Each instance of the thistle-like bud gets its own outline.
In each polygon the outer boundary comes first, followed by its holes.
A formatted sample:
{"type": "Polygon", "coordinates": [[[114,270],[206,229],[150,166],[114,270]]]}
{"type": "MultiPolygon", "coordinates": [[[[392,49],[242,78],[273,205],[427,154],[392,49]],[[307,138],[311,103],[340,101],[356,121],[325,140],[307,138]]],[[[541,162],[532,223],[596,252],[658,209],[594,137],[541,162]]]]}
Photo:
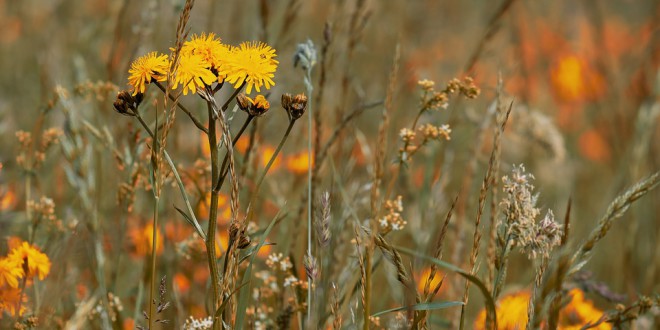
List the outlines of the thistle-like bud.
{"type": "Polygon", "coordinates": [[[296,120],[300,118],[305,112],[308,100],[307,96],[303,94],[298,94],[294,96],[290,94],[286,93],[282,95],[282,107],[287,111],[290,120],[296,120]]]}
{"type": "Polygon", "coordinates": [[[267,112],[270,108],[270,104],[263,95],[258,95],[253,99],[249,97],[242,93],[239,93],[236,98],[239,108],[252,116],[261,116],[267,112]]]}
{"type": "Polygon", "coordinates": [[[305,70],[312,68],[316,64],[317,58],[317,52],[314,44],[309,38],[306,42],[298,44],[296,52],[294,55],[294,67],[297,67],[298,63],[305,70]]]}

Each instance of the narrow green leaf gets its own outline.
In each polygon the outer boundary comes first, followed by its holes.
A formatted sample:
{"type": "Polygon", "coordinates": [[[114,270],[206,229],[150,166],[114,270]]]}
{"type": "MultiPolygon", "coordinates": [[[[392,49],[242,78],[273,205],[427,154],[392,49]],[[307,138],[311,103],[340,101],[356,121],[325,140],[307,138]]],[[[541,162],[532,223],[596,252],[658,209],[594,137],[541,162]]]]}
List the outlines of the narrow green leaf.
{"type": "Polygon", "coordinates": [[[249,283],[245,282],[244,282],[236,289],[230,294],[225,296],[222,303],[215,312],[214,314],[214,318],[217,319],[221,317],[222,313],[228,304],[228,303],[233,295],[246,285],[249,283]]]}
{"type": "Polygon", "coordinates": [[[434,310],[443,309],[451,307],[463,305],[463,302],[457,301],[449,301],[447,302],[437,302],[421,303],[413,305],[407,306],[403,306],[378,312],[371,316],[375,317],[392,312],[404,311],[415,310],[428,310],[426,311],[434,310]]]}
{"type": "MultiPolygon", "coordinates": [[[[189,221],[203,240],[206,241],[206,235],[202,229],[195,215],[189,200],[182,181],[176,168],[168,153],[164,149],[163,153],[173,173],[177,183],[180,190],[181,195],[186,205],[189,214],[186,216],[186,220],[190,220],[189,221]]],[[[185,213],[180,211],[183,215],[185,213]]]]}
{"type": "MultiPolygon", "coordinates": [[[[243,276],[243,283],[246,283],[247,289],[240,291],[239,296],[236,313],[236,321],[234,329],[242,330],[244,325],[244,321],[249,301],[251,289],[252,270],[254,261],[257,253],[253,253],[250,259],[250,262],[243,276]]],[[[255,251],[258,251],[264,244],[267,237],[277,221],[279,217],[280,213],[279,211],[272,220],[261,237],[255,251]]]]}
{"type": "Polygon", "coordinates": [[[450,263],[425,255],[417,251],[411,249],[400,247],[394,247],[400,252],[407,255],[416,257],[433,263],[441,267],[455,272],[462,276],[477,286],[480,290],[485,299],[487,312],[490,314],[495,329],[497,329],[497,320],[495,303],[490,293],[483,282],[480,279],[473,275],[450,263]]]}

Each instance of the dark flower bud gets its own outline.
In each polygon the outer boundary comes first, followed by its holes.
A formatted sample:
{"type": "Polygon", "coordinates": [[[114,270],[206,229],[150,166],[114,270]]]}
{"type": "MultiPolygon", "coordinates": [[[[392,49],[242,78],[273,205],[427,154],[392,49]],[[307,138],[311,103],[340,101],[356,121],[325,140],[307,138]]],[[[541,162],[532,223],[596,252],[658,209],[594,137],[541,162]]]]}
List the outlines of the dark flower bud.
{"type": "Polygon", "coordinates": [[[123,115],[130,116],[134,116],[134,114],[132,110],[131,103],[127,102],[126,94],[131,100],[132,98],[128,92],[124,91],[123,91],[118,94],[116,99],[113,104],[114,109],[119,113],[123,115]]]}
{"type": "Polygon", "coordinates": [[[296,120],[300,118],[305,112],[308,100],[307,96],[303,94],[298,94],[294,96],[287,93],[282,95],[282,106],[287,112],[289,116],[290,120],[296,120]]]}

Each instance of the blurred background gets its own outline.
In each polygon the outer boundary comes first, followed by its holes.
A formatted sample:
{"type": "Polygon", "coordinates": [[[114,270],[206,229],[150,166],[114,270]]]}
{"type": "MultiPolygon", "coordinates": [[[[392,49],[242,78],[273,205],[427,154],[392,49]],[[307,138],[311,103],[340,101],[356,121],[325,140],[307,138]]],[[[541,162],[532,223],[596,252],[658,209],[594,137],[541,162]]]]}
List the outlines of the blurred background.
{"type": "MultiPolygon", "coordinates": [[[[541,209],[551,209],[562,220],[572,199],[570,240],[576,245],[591,231],[614,197],[635,182],[660,169],[660,2],[651,0],[586,1],[463,1],[401,0],[383,1],[256,0],[250,1],[197,1],[190,17],[190,33],[213,32],[229,45],[252,39],[266,42],[275,48],[280,62],[273,87],[267,93],[273,109],[255,128],[260,160],[253,168],[263,168],[288,121],[279,107],[280,94],[305,92],[302,69],[292,66],[297,44],[311,39],[319,50],[328,44],[322,103],[313,105],[323,118],[320,136],[329,137],[342,117],[357,106],[385,101],[397,46],[401,48],[388,128],[387,162],[395,162],[400,144],[398,130],[411,124],[419,106],[419,79],[431,79],[440,87],[452,78],[472,76],[482,92],[477,100],[452,99],[449,108],[431,120],[452,125],[452,140],[430,146],[411,163],[394,191],[403,196],[407,229],[392,235],[392,240],[430,254],[439,227],[454,197],[459,196],[459,207],[446,242],[471,240],[479,188],[488,162],[493,132],[482,128],[498,97],[514,107],[502,143],[501,175],[508,174],[514,164],[523,163],[534,176],[541,209]]],[[[135,170],[116,167],[111,147],[148,161],[148,154],[137,146],[137,123],[114,112],[112,105],[117,89],[126,89],[129,63],[150,51],[168,53],[174,42],[176,26],[184,1],[56,0],[0,0],[0,236],[25,236],[25,172],[15,163],[21,147],[14,134],[20,130],[33,131],[38,114],[51,106],[43,127],[59,127],[78,149],[52,151],[34,175],[32,197],[48,196],[55,201],[57,217],[69,226],[66,233],[45,235],[37,240],[53,261],[53,270],[45,287],[54,289],[52,297],[65,297],[55,309],[72,316],[75,302],[96,291],[102,276],[128,309],[122,318],[132,318],[146,251],[139,238],[150,218],[150,192],[136,188],[134,208],[129,210],[122,204],[120,183],[129,182],[135,170]],[[102,241],[107,263],[98,275],[91,264],[99,262],[88,249],[95,239],[102,241]],[[86,125],[71,120],[79,117],[102,131],[102,139],[82,132],[86,125]],[[80,195],[83,185],[91,195],[91,210],[80,195]],[[98,221],[85,225],[92,214],[98,221]]],[[[660,290],[660,192],[654,191],[639,201],[599,244],[587,268],[592,279],[629,298],[660,290]]],[[[366,110],[348,125],[321,170],[321,181],[315,189],[333,193],[333,219],[338,240],[344,227],[346,243],[352,233],[351,214],[367,217],[374,148],[382,111],[381,105],[366,110]],[[344,188],[351,200],[339,193],[344,188]]],[[[283,222],[269,240],[279,243],[271,248],[301,262],[305,244],[291,237],[307,217],[296,218],[306,190],[307,152],[307,126],[299,124],[267,180],[258,226],[264,226],[285,204],[292,219],[283,222]]],[[[199,256],[183,257],[181,244],[192,231],[169,206],[162,211],[166,221],[162,272],[174,279],[180,305],[175,320],[204,315],[202,301],[195,296],[204,291],[206,263],[199,256]]],[[[170,149],[179,166],[190,174],[189,187],[200,207],[204,207],[205,194],[194,190],[194,177],[205,173],[203,144],[199,131],[182,115],[177,118],[170,149]]],[[[526,287],[534,277],[526,256],[514,255],[507,285],[526,287]]],[[[465,266],[470,249],[447,242],[446,260],[465,266]]],[[[193,96],[182,100],[195,114],[205,114],[205,105],[193,96]]],[[[401,290],[392,289],[374,309],[389,308],[401,290]]],[[[165,205],[180,204],[177,188],[171,188],[165,205]]],[[[612,303],[594,296],[601,309],[614,308],[612,303]]],[[[153,88],[146,96],[150,102],[162,96],[153,88]]],[[[312,74],[318,88],[320,63],[312,74]]],[[[424,265],[414,263],[414,271],[421,275],[424,265]]],[[[480,304],[468,308],[471,316],[478,312],[480,304]]],[[[232,91],[224,88],[221,99],[232,91]]]]}

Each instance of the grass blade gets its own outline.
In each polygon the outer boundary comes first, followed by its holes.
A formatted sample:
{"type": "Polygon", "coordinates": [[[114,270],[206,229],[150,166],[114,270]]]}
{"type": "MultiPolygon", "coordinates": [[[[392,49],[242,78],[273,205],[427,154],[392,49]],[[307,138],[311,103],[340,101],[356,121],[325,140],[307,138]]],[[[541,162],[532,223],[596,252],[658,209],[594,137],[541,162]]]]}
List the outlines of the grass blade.
{"type": "MultiPolygon", "coordinates": [[[[242,283],[247,286],[247,290],[241,290],[239,296],[237,307],[236,316],[236,321],[234,329],[238,329],[239,330],[243,329],[244,321],[249,300],[250,296],[251,280],[252,270],[253,266],[257,253],[252,253],[249,264],[244,274],[242,283]]],[[[264,245],[265,241],[273,227],[278,221],[280,217],[280,212],[278,212],[274,218],[273,218],[260,239],[255,251],[259,251],[260,248],[264,245]]]]}
{"type": "Polygon", "coordinates": [[[463,302],[459,301],[449,301],[447,302],[439,302],[421,303],[413,305],[407,306],[403,306],[395,308],[382,311],[375,313],[370,316],[375,317],[380,316],[392,312],[403,311],[416,310],[414,311],[420,310],[424,310],[429,311],[434,310],[443,309],[456,306],[463,305],[463,302]]]}
{"type": "Polygon", "coordinates": [[[493,328],[497,329],[497,320],[495,303],[484,283],[480,279],[473,275],[450,263],[431,257],[425,255],[414,250],[402,247],[395,247],[395,249],[404,254],[422,259],[433,263],[441,267],[455,272],[462,276],[477,286],[480,290],[485,299],[487,313],[489,313],[493,322],[493,328]]]}

